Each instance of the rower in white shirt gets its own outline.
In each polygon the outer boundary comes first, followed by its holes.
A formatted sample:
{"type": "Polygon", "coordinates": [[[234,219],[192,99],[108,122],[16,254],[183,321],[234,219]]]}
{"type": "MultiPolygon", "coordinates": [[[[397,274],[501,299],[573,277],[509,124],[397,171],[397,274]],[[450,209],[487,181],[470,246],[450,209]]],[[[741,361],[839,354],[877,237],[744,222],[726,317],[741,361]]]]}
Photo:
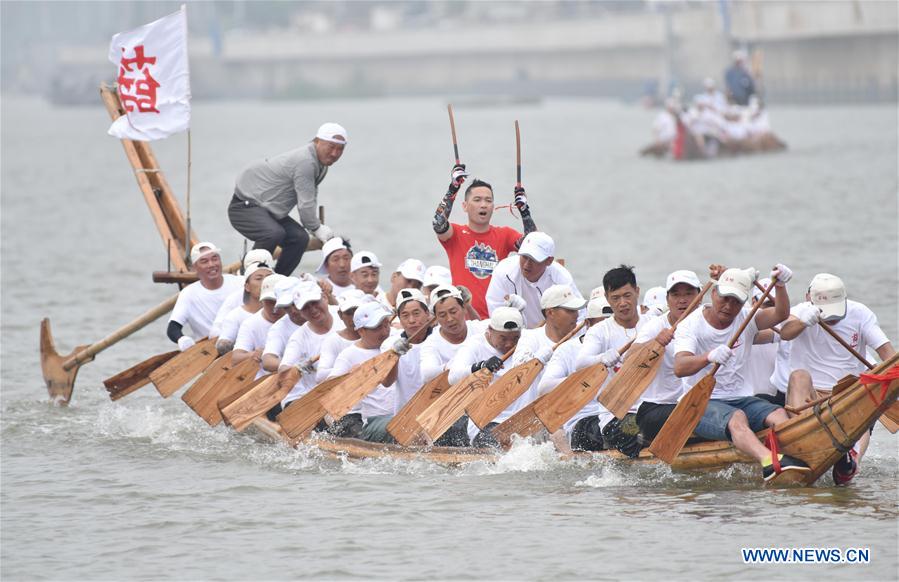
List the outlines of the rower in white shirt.
{"type": "Polygon", "coordinates": [[[243,288],[244,277],[222,273],[222,267],[220,251],[212,242],[199,242],[191,250],[191,263],[199,279],[181,290],[168,322],[167,335],[183,351],[195,344],[195,338],[184,334],[183,327],[189,326],[197,338],[208,337],[217,312],[230,293],[243,288]]]}
{"type": "MultiPolygon", "coordinates": [[[[844,283],[838,276],[821,272],[813,278],[808,288],[805,302],[793,307],[791,314],[781,331],[783,340],[791,340],[790,366],[793,370],[789,378],[786,398],[790,405],[799,406],[822,395],[828,395],[832,388],[844,375],[866,372],[866,367],[824,330],[818,321],[825,322],[858,353],[865,354],[868,347],[872,347],[881,359],[886,360],[895,354],[894,348],[880,327],[875,314],[864,304],[848,299],[844,283]]],[[[856,444],[833,466],[833,479],[838,486],[848,484],[855,475],[870,441],[870,432],[865,432],[856,444]]]]}
{"type": "Polygon", "coordinates": [[[410,258],[403,261],[390,276],[390,286],[385,295],[388,305],[395,309],[397,302],[397,295],[401,289],[416,289],[420,290],[423,284],[426,267],[419,259],[410,258]]]}
{"type": "Polygon", "coordinates": [[[427,268],[424,275],[424,279],[421,290],[429,302],[432,291],[438,286],[443,285],[452,285],[452,279],[450,270],[446,267],[438,265],[434,265],[427,268]]]}
{"type": "Polygon", "coordinates": [[[380,269],[382,265],[377,256],[372,251],[361,251],[353,255],[351,262],[351,278],[356,288],[361,290],[379,301],[390,309],[393,309],[381,287],[379,287],[380,269]]]}
{"type": "Polygon", "coordinates": [[[240,325],[248,318],[261,309],[262,303],[260,299],[263,280],[273,273],[271,268],[255,263],[249,266],[244,275],[245,280],[243,294],[243,305],[235,308],[225,317],[221,325],[221,331],[215,344],[217,352],[221,355],[233,349],[240,325]]]}
{"type": "Polygon", "coordinates": [[[334,237],[325,242],[322,248],[322,260],[315,273],[320,279],[328,282],[331,286],[333,298],[337,300],[345,291],[356,289],[352,281],[350,268],[353,255],[349,241],[339,237],[334,237]]]}
{"type": "MultiPolygon", "coordinates": [[[[227,315],[236,308],[241,306],[244,300],[244,292],[243,287],[232,291],[225,299],[222,303],[217,312],[209,332],[209,337],[219,337],[222,323],[227,315]]],[[[246,253],[243,259],[243,276],[245,277],[247,272],[252,265],[257,264],[273,271],[274,262],[270,252],[264,249],[253,249],[246,253]]]]}
{"type": "Polygon", "coordinates": [[[537,231],[529,234],[525,237],[517,254],[508,257],[499,262],[494,269],[486,295],[487,309],[491,312],[498,307],[508,305],[521,310],[526,328],[536,328],[543,320],[540,311],[540,297],[550,286],[558,284],[570,286],[577,297],[582,298],[569,272],[561,264],[554,262],[555,245],[553,239],[545,233],[537,231]],[[519,301],[514,298],[520,297],[523,301],[519,301]]]}
{"type": "MultiPolygon", "coordinates": [[[[338,301],[338,310],[337,314],[343,324],[343,328],[326,338],[321,347],[320,356],[316,368],[316,383],[320,383],[328,378],[339,353],[354,342],[361,339],[354,326],[353,317],[356,309],[361,305],[375,300],[371,297],[358,289],[353,289],[341,295],[338,301]]],[[[355,409],[350,412],[360,412],[355,409]]]]}
{"type": "Polygon", "coordinates": [[[290,336],[306,321],[294,304],[294,296],[296,290],[302,282],[299,278],[290,276],[281,280],[276,287],[275,292],[276,297],[275,306],[276,312],[281,312],[285,314],[270,328],[262,354],[262,367],[266,372],[273,373],[278,371],[283,354],[290,336]]]}
{"type": "MultiPolygon", "coordinates": [[[[237,364],[251,358],[261,363],[261,357],[269,329],[284,314],[276,312],[274,306],[276,299],[274,290],[277,283],[285,277],[278,274],[270,274],[262,282],[260,297],[262,308],[256,313],[244,320],[240,325],[233,349],[233,364],[237,364]]],[[[260,366],[255,378],[261,377],[264,373],[260,366]]]]}

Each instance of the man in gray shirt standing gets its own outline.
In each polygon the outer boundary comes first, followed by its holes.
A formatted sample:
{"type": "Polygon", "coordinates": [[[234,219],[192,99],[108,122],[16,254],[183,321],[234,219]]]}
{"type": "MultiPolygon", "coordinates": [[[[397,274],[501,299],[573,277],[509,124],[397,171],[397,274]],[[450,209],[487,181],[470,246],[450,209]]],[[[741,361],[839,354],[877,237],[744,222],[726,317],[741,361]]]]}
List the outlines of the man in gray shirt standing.
{"type": "Polygon", "coordinates": [[[276,272],[289,277],[300,261],[310,239],[307,230],[324,243],[334,236],[332,229],[320,222],[316,213],[318,186],[326,176],[328,168],[340,159],[347,142],[347,131],[337,123],[325,123],[318,130],[314,139],[307,145],[270,158],[254,161],[237,176],[234,195],[228,209],[229,221],[241,235],[254,242],[254,249],[262,248],[272,252],[280,244],[282,251],[275,267],[276,272]],[[301,223],[290,218],[289,212],[296,205],[301,223]]]}

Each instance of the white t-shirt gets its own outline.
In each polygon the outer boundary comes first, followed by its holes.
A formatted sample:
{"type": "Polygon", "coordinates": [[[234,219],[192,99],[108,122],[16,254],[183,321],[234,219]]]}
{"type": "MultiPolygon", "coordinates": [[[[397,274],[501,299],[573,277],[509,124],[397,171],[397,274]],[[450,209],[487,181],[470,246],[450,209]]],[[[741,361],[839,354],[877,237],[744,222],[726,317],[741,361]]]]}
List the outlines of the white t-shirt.
{"type": "MultiPolygon", "coordinates": [[[[551,286],[559,284],[569,286],[577,297],[582,297],[573,280],[572,276],[566,268],[555,262],[548,266],[538,281],[534,283],[528,281],[521,272],[518,254],[513,254],[497,264],[493,272],[486,294],[486,300],[488,311],[492,313],[494,309],[505,304],[505,296],[512,294],[517,294],[525,300],[526,306],[522,314],[524,319],[525,327],[532,328],[540,324],[544,319],[541,312],[540,302],[543,292],[551,286]]],[[[579,319],[583,318],[586,310],[581,310],[579,319]]]]}
{"type": "MultiPolygon", "coordinates": [[[[273,324],[264,318],[262,309],[244,320],[244,322],[240,325],[234,347],[235,350],[240,349],[248,352],[252,352],[263,347],[269,330],[273,324]]],[[[260,367],[256,375],[256,379],[267,373],[260,367]]]]}
{"type": "Polygon", "coordinates": [[[357,340],[348,340],[336,333],[327,337],[323,342],[320,348],[320,355],[319,360],[316,366],[316,382],[321,383],[329,377],[338,355],[357,340]]]}
{"type": "MultiPolygon", "coordinates": [[[[580,369],[599,363],[599,355],[611,348],[617,349],[635,339],[640,329],[650,321],[653,317],[640,314],[635,328],[626,328],[620,325],[613,316],[590,328],[585,335],[576,360],[576,369],[580,369]]],[[[565,423],[564,428],[569,435],[574,426],[580,419],[590,416],[598,416],[602,428],[615,416],[595,399],[591,399],[581,410],[565,423]]],[[[600,390],[610,381],[619,367],[609,370],[607,377],[600,390]]],[[[636,404],[630,411],[636,413],[636,404]]]]}
{"type": "Polygon", "coordinates": [[[787,390],[789,377],[792,371],[790,363],[792,347],[792,341],[786,341],[782,340],[778,342],[774,368],[773,372],[769,379],[770,384],[780,392],[785,394],[787,390]]]}
{"type": "MultiPolygon", "coordinates": [[[[675,353],[688,352],[697,355],[701,355],[720,345],[727,345],[737,330],[748,316],[751,309],[746,305],[728,327],[722,330],[715,329],[706,320],[704,316],[705,308],[697,310],[684,319],[676,331],[673,342],[675,353]]],[[[753,388],[747,381],[747,364],[752,352],[754,339],[759,330],[753,317],[734,346],[734,354],[726,365],[720,367],[715,376],[716,382],[711,398],[718,400],[735,399],[754,395],[753,388]]],[[[711,370],[711,363],[693,375],[685,379],[685,383],[691,388],[711,370]]]]}
{"type": "Polygon", "coordinates": [[[455,355],[463,344],[471,338],[484,333],[489,322],[485,320],[476,321],[466,320],[466,337],[462,342],[455,344],[448,341],[440,332],[439,326],[421,344],[420,364],[421,376],[423,383],[428,382],[445,370],[448,363],[455,355]]]}
{"type": "Polygon", "coordinates": [[[323,279],[329,283],[332,287],[332,293],[334,298],[338,298],[347,291],[356,289],[355,285],[351,283],[346,286],[342,286],[337,284],[332,280],[328,277],[326,275],[323,279]]]}
{"type": "Polygon", "coordinates": [[[554,351],[553,355],[547,364],[543,372],[539,386],[538,393],[542,395],[551,391],[570,375],[576,371],[575,365],[578,353],[582,345],[583,335],[570,339],[554,351]]]}
{"type": "Polygon", "coordinates": [[[233,291],[227,296],[219,308],[214,319],[213,324],[210,329],[209,337],[220,337],[223,321],[231,311],[243,304],[244,288],[242,285],[240,288],[233,291]]]}
{"type": "Polygon", "coordinates": [[[184,326],[189,325],[198,338],[208,336],[219,309],[229,294],[237,290],[243,290],[244,277],[224,273],[223,283],[218,289],[210,290],[206,288],[198,281],[192,283],[183,289],[179,294],[169,320],[174,321],[184,326]]]}
{"type": "Polygon", "coordinates": [[[263,355],[267,354],[271,354],[281,358],[284,352],[291,335],[301,327],[294,322],[286,314],[274,324],[269,331],[263,351],[263,355]]]}
{"type": "Polygon", "coordinates": [[[774,372],[776,359],[778,351],[779,337],[775,333],[775,342],[762,344],[757,344],[753,346],[751,355],[747,363],[746,372],[746,381],[752,389],[754,395],[764,394],[773,396],[777,392],[777,388],[771,384],[770,378],[774,372]]]}
{"type": "MultiPolygon", "coordinates": [[[[358,408],[361,413],[364,422],[373,417],[393,414],[394,408],[394,388],[380,385],[360,402],[358,408]]],[[[364,349],[357,346],[354,342],[340,353],[337,357],[329,377],[335,377],[347,373],[355,367],[380,354],[381,350],[377,348],[371,349],[364,349]]],[[[350,412],[356,411],[356,407],[350,412]]]]}
{"type": "Polygon", "coordinates": [[[224,340],[235,342],[240,327],[243,322],[255,313],[247,311],[242,305],[231,310],[221,323],[218,338],[224,340]]]}
{"type": "MultiPolygon", "coordinates": [[[[811,374],[814,387],[829,390],[845,375],[867,371],[866,367],[832,337],[818,324],[803,330],[801,334],[792,340],[793,344],[790,357],[790,366],[792,370],[805,369],[811,374]]],[[[863,304],[848,299],[846,317],[831,325],[832,329],[860,354],[865,354],[868,346],[876,349],[890,341],[879,326],[875,314],[863,304]]],[[[795,306],[792,310],[793,314],[799,306],[795,306]]]]}
{"type": "MultiPolygon", "coordinates": [[[[281,366],[292,366],[300,364],[321,353],[321,347],[325,340],[344,328],[343,321],[335,317],[329,330],[322,334],[315,332],[307,322],[298,328],[290,337],[285,348],[281,362],[281,366]]],[[[318,384],[317,379],[318,373],[307,375],[303,374],[282,402],[282,407],[307,393],[318,384]]]]}
{"type": "MultiPolygon", "coordinates": [[[[418,344],[412,344],[408,352],[399,358],[397,375],[397,379],[390,387],[394,392],[394,408],[390,413],[395,415],[415,394],[423,384],[420,368],[422,342],[418,344]]],[[[393,336],[386,338],[381,347],[382,353],[391,349],[399,337],[393,336]]]]}
{"type": "MultiPolygon", "coordinates": [[[[646,401],[659,404],[674,404],[685,391],[683,379],[676,376],[673,369],[675,353],[672,340],[665,348],[664,356],[656,374],[638,402],[646,401]]],[[[661,331],[672,328],[667,313],[660,316],[653,318],[640,328],[634,344],[641,344],[649,342],[655,339],[661,331]]]]}

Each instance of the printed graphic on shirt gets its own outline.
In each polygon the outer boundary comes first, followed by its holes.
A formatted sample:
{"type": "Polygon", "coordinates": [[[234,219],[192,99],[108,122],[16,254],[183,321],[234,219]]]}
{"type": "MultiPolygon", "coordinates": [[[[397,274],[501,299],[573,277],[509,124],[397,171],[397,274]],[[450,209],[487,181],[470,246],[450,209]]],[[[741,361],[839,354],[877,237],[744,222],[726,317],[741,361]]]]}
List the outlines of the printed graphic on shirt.
{"type": "Polygon", "coordinates": [[[485,279],[491,276],[495,267],[498,262],[497,252],[490,246],[484,243],[480,242],[473,245],[466,254],[465,259],[465,266],[474,276],[480,279],[485,279]]]}

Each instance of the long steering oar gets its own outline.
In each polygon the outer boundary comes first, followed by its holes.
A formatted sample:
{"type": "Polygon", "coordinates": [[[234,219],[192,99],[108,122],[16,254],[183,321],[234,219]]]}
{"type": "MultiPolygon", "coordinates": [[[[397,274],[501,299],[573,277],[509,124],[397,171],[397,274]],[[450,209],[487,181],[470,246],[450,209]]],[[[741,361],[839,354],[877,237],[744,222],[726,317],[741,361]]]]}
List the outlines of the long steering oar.
{"type": "MultiPolygon", "coordinates": [[[[716,363],[712,367],[709,373],[705,376],[682,397],[653,441],[650,447],[650,452],[667,463],[671,464],[693,432],[702,417],[715,386],[715,375],[721,365],[716,363]]],[[[772,278],[771,284],[766,288],[764,293],[754,305],[745,319],[727,345],[731,350],[761,306],[770,294],[776,283],[776,278],[772,278]]]]}
{"type": "MultiPolygon", "coordinates": [[[[655,339],[640,345],[630,353],[619,370],[599,394],[599,402],[620,419],[624,417],[654,379],[663,361],[666,347],[661,344],[655,339]]],[[[709,281],[672,326],[672,332],[699,305],[703,297],[714,283],[709,281]]]]}
{"type": "Polygon", "coordinates": [[[398,442],[402,443],[413,436],[416,430],[420,428],[415,422],[415,418],[433,402],[438,397],[449,388],[448,376],[449,371],[445,370],[423,385],[392,419],[387,426],[387,430],[398,442]]]}
{"type": "MultiPolygon", "coordinates": [[[[358,403],[378,387],[397,364],[400,356],[394,349],[390,349],[385,352],[363,363],[354,371],[349,374],[346,380],[320,399],[321,406],[325,409],[332,419],[336,421],[344,416],[358,403]]],[[[409,342],[430,327],[437,319],[433,317],[408,337],[409,342]]]]}
{"type": "MultiPolygon", "coordinates": [[[[518,398],[528,390],[536,377],[542,372],[544,365],[540,360],[533,358],[509,370],[489,386],[479,398],[468,406],[466,410],[470,418],[478,427],[482,429],[501,413],[518,398]]],[[[553,351],[576,334],[587,324],[584,320],[552,346],[553,351]]]]}
{"type": "Polygon", "coordinates": [[[116,401],[150,383],[149,373],[179,354],[180,350],[176,350],[155,355],[103,381],[105,387],[111,400],[116,401]]]}
{"type": "MultiPolygon", "coordinates": [[[[285,398],[295,384],[280,383],[277,379],[280,375],[271,375],[263,382],[258,384],[252,389],[221,409],[221,413],[225,423],[238,431],[244,430],[255,418],[259,417],[285,398]]],[[[320,359],[318,354],[311,359],[309,363],[315,363],[320,359]]],[[[298,380],[303,374],[297,369],[299,373],[298,380]]]]}
{"type": "Polygon", "coordinates": [[[94,359],[97,354],[149,324],[170,311],[174,306],[177,299],[175,295],[99,341],[89,345],[79,345],[69,354],[64,356],[57,353],[48,317],[41,321],[40,334],[40,348],[42,373],[51,399],[63,405],[70,401],[77,373],[81,365],[94,359]]]}
{"type": "Polygon", "coordinates": [[[522,187],[521,168],[521,148],[520,129],[518,120],[515,120],[514,123],[516,143],[516,188],[522,187]]]}
{"type": "Polygon", "coordinates": [[[455,164],[457,165],[461,164],[456,133],[453,108],[451,104],[448,104],[447,106],[453,146],[454,152],[455,164]]]}

